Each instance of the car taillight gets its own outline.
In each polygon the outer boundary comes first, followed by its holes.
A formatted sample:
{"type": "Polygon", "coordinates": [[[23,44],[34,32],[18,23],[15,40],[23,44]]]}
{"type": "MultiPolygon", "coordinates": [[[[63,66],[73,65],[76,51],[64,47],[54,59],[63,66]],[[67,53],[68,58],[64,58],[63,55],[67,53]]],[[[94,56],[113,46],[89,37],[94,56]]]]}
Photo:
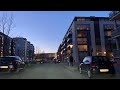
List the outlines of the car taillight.
{"type": "Polygon", "coordinates": [[[95,64],[91,64],[92,69],[93,68],[96,68],[98,66],[95,64]]]}
{"type": "Polygon", "coordinates": [[[110,66],[113,66],[113,64],[110,64],[110,66]]]}

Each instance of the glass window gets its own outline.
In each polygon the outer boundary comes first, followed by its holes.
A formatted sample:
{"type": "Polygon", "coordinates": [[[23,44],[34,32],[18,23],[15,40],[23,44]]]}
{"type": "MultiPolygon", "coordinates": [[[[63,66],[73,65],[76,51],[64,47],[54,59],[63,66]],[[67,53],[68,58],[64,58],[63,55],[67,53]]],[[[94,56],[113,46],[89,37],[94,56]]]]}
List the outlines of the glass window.
{"type": "Polygon", "coordinates": [[[88,24],[80,24],[77,26],[77,30],[90,30],[90,25],[88,24]]]}
{"type": "Polygon", "coordinates": [[[101,50],[101,46],[100,45],[96,45],[96,51],[100,52],[101,50]]]}
{"type": "Polygon", "coordinates": [[[79,52],[80,51],[87,51],[88,50],[87,45],[78,45],[79,52]]]}
{"type": "Polygon", "coordinates": [[[104,27],[104,29],[114,29],[114,25],[112,24],[105,24],[104,27]]]}
{"type": "Polygon", "coordinates": [[[87,38],[77,38],[78,44],[87,44],[87,38]]]}
{"type": "Polygon", "coordinates": [[[78,18],[77,21],[85,21],[85,18],[78,18]]]}
{"type": "Polygon", "coordinates": [[[112,31],[106,31],[105,34],[105,36],[111,36],[112,35],[112,31]]]}
{"type": "Polygon", "coordinates": [[[79,36],[77,37],[87,37],[87,32],[85,31],[81,31],[80,32],[79,31],[77,35],[79,36]]]}

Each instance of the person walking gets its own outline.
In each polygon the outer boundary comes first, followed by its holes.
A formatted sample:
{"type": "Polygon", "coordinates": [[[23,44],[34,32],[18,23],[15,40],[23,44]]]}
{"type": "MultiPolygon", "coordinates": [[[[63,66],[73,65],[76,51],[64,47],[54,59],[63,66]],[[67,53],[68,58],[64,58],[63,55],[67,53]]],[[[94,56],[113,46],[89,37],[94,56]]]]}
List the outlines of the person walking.
{"type": "Polygon", "coordinates": [[[72,67],[73,65],[73,58],[71,54],[70,59],[70,63],[72,67]]]}

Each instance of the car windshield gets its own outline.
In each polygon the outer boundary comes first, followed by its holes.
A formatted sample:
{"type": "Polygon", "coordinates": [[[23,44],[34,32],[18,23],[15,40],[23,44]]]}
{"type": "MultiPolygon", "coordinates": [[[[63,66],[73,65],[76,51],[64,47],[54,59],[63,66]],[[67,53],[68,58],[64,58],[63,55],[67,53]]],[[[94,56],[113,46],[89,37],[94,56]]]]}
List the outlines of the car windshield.
{"type": "Polygon", "coordinates": [[[96,63],[101,63],[110,62],[108,58],[106,57],[93,57],[93,61],[91,62],[96,63]]]}
{"type": "Polygon", "coordinates": [[[15,59],[11,57],[1,57],[0,60],[0,62],[3,61],[5,62],[14,61],[15,59]]]}

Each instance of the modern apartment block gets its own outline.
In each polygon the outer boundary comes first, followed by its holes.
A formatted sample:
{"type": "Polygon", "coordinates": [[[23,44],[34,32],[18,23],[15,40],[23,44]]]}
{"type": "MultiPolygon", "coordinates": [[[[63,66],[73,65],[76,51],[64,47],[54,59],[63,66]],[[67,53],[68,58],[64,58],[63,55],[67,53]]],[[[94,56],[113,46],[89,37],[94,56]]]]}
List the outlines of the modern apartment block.
{"type": "Polygon", "coordinates": [[[0,56],[7,56],[11,55],[11,41],[12,39],[8,36],[4,34],[1,32],[0,33],[0,56]]]}
{"type": "Polygon", "coordinates": [[[120,20],[120,11],[114,11],[110,12],[109,16],[111,21],[115,21],[116,25],[116,26],[112,33],[112,39],[116,41],[116,47],[113,51],[114,57],[116,58],[120,58],[120,23],[117,22],[117,20],[120,20]]]}
{"type": "Polygon", "coordinates": [[[15,37],[17,38],[13,38],[12,43],[12,51],[15,53],[12,55],[19,56],[24,60],[27,61],[35,59],[34,58],[34,48],[33,43],[32,45],[29,41],[28,42],[26,38],[20,37],[15,37]]]}
{"type": "Polygon", "coordinates": [[[31,60],[30,59],[29,55],[30,57],[30,51],[29,53],[30,47],[30,43],[31,42],[27,41],[27,48],[26,46],[27,51],[26,52],[27,60],[31,60]]]}
{"type": "Polygon", "coordinates": [[[14,44],[15,48],[14,51],[15,51],[14,55],[15,53],[15,56],[19,56],[24,60],[26,60],[26,56],[27,46],[27,39],[25,38],[19,37],[15,37],[17,38],[13,38],[13,41],[15,45],[14,44]]]}
{"type": "Polygon", "coordinates": [[[26,54],[27,56],[27,60],[33,60],[34,56],[34,48],[33,44],[31,44],[28,40],[27,43],[27,50],[26,54]]]}
{"type": "MultiPolygon", "coordinates": [[[[111,21],[110,22],[109,17],[98,17],[92,16],[90,17],[75,17],[67,31],[63,39],[63,40],[58,49],[57,56],[57,58],[59,58],[63,60],[67,60],[67,59],[71,53],[75,61],[76,62],[80,62],[85,56],[90,55],[96,56],[96,55],[112,57],[113,55],[113,49],[116,48],[115,45],[116,42],[115,41],[111,39],[112,32],[115,28],[116,26],[115,21],[111,21]]],[[[120,21],[117,21],[118,24],[120,24],[120,21]]]]}

